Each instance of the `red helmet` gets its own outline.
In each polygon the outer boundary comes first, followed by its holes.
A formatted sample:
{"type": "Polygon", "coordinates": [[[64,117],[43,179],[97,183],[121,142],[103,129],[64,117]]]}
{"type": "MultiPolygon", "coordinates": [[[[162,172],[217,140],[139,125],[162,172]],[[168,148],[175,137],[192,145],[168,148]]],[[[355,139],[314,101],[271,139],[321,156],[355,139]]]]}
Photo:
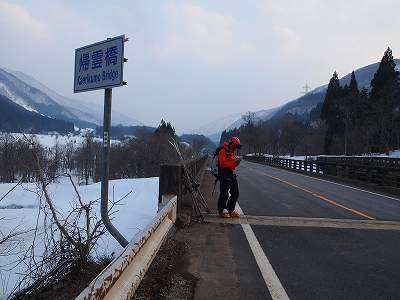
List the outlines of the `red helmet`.
{"type": "Polygon", "coordinates": [[[230,143],[233,147],[240,148],[242,147],[242,145],[239,138],[237,137],[231,137],[230,142],[230,143]]]}

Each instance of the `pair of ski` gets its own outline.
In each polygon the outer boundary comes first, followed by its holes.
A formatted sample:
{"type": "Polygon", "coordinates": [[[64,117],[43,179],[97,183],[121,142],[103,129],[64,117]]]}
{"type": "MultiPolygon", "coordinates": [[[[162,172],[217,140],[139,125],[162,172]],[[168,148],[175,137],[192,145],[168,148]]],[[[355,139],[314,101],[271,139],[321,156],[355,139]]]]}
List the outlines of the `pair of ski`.
{"type": "Polygon", "coordinates": [[[183,175],[183,183],[186,189],[190,192],[192,201],[192,217],[202,221],[203,222],[205,221],[204,216],[201,209],[203,208],[207,213],[211,213],[211,212],[200,190],[200,185],[196,178],[196,175],[191,173],[184,162],[184,159],[180,150],[179,145],[175,139],[171,139],[173,140],[169,141],[177,153],[179,158],[182,163],[183,175]]]}

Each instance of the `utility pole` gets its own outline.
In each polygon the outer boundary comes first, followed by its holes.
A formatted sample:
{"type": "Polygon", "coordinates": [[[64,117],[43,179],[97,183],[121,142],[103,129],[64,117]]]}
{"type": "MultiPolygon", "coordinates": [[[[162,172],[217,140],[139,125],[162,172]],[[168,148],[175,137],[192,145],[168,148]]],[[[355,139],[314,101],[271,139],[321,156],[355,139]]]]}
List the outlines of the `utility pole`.
{"type": "Polygon", "coordinates": [[[302,88],[304,89],[303,94],[305,95],[310,91],[311,87],[306,83],[304,87],[302,88]]]}

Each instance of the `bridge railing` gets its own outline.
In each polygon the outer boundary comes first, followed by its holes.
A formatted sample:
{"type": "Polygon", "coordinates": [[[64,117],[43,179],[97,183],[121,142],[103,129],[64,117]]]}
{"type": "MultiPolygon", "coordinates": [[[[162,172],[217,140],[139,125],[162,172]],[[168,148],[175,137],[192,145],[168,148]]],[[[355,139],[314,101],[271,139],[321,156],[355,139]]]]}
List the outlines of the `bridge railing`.
{"type": "Polygon", "coordinates": [[[142,231],[138,233],[124,249],[122,253],[113,260],[78,296],[76,300],[99,300],[130,299],[135,292],[165,239],[169,231],[174,224],[177,218],[179,202],[182,200],[184,191],[183,187],[183,168],[185,167],[190,174],[199,180],[205,168],[207,156],[202,157],[176,164],[162,165],[160,168],[160,182],[159,211],[150,224],[142,231]]]}
{"type": "Polygon", "coordinates": [[[187,203],[185,195],[188,193],[185,187],[184,176],[185,169],[187,170],[190,176],[193,180],[199,184],[206,165],[208,158],[207,154],[203,156],[186,161],[178,163],[172,164],[162,164],[160,167],[160,174],[159,197],[159,206],[162,207],[165,202],[164,198],[168,199],[169,195],[177,195],[178,205],[178,213],[180,213],[183,207],[187,203]]]}
{"type": "Polygon", "coordinates": [[[272,166],[277,167],[296,170],[304,172],[313,173],[323,174],[323,171],[321,169],[321,164],[315,161],[307,160],[298,160],[282,158],[273,157],[259,156],[249,156],[243,156],[244,159],[250,161],[264,164],[272,166]]]}
{"type": "Polygon", "coordinates": [[[319,156],[314,160],[299,160],[274,157],[248,155],[243,158],[249,161],[265,164],[276,167],[293,170],[304,173],[309,173],[313,174],[334,176],[372,183],[381,186],[400,188],[400,158],[362,157],[328,156],[319,156]]]}

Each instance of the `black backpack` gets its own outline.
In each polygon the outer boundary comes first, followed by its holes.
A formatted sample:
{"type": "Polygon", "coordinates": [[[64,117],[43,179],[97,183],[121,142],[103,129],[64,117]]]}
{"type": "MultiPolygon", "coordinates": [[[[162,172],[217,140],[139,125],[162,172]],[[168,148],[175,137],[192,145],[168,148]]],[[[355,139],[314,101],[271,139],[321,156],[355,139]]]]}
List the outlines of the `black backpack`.
{"type": "Polygon", "coordinates": [[[222,147],[218,147],[215,151],[215,153],[214,153],[211,165],[211,173],[214,175],[215,179],[214,186],[213,190],[212,195],[214,194],[216,184],[220,179],[220,171],[221,171],[219,163],[219,152],[224,148],[222,147]]]}
{"type": "Polygon", "coordinates": [[[219,178],[220,171],[219,160],[219,152],[224,148],[222,147],[218,147],[215,151],[215,153],[214,153],[211,165],[211,173],[215,176],[218,181],[219,178]]]}

